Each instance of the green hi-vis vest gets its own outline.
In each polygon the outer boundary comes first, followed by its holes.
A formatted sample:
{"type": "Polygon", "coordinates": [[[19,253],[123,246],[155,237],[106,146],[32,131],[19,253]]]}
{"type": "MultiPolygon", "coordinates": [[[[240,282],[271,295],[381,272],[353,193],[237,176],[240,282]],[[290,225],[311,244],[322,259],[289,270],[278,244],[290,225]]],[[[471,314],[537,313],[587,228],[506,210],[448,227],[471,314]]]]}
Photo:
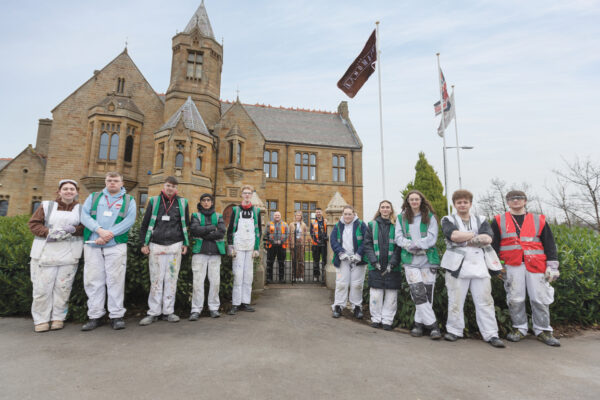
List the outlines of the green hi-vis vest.
{"type": "MultiPolygon", "coordinates": [[[[378,238],[378,231],[379,229],[377,221],[372,221],[368,223],[368,224],[371,231],[373,235],[373,245],[374,249],[378,262],[380,262],[380,248],[378,238]]],[[[388,265],[394,251],[395,229],[395,224],[390,224],[389,240],[388,245],[388,265]]],[[[374,270],[375,268],[369,261],[368,266],[368,270],[374,270]]],[[[394,271],[400,271],[400,267],[399,265],[391,269],[394,271]]]]}
{"type": "MultiPolygon", "coordinates": [[[[201,252],[203,242],[203,238],[193,238],[193,242],[192,253],[196,254],[201,252]]],[[[224,239],[215,240],[218,250],[221,255],[226,255],[225,247],[225,243],[224,239]]],[[[195,216],[200,222],[201,226],[206,226],[206,219],[204,214],[193,213],[192,216],[193,218],[195,216]]],[[[218,222],[222,215],[214,212],[211,217],[211,222],[210,220],[211,225],[218,226],[218,222]]]]}
{"type": "MultiPolygon", "coordinates": [[[[149,244],[155,226],[160,205],[160,196],[152,196],[149,204],[152,208],[152,214],[146,234],[144,242],[145,246],[149,244]]],[[[178,197],[178,201],[180,213],[180,217],[184,238],[184,245],[189,247],[189,239],[187,227],[185,217],[185,212],[188,203],[186,198],[178,197]]]]}
{"type": "MultiPolygon", "coordinates": [[[[439,254],[437,249],[434,244],[434,246],[426,250],[426,253],[429,264],[434,265],[440,265],[440,259],[439,254]]],[[[402,247],[401,254],[401,262],[404,264],[411,264],[413,259],[413,254],[412,254],[402,247]]],[[[402,215],[400,218],[400,224],[402,227],[404,235],[407,239],[411,239],[408,221],[404,221],[402,215]]],[[[422,238],[427,236],[428,225],[424,223],[421,218],[420,228],[420,232],[422,238]]],[[[430,221],[433,217],[433,213],[429,213],[430,221]]]]}
{"type": "MultiPolygon", "coordinates": [[[[253,206],[253,216],[255,231],[255,243],[254,250],[259,250],[260,244],[260,229],[258,225],[258,217],[260,210],[257,206],[253,206]]],[[[238,227],[239,218],[241,213],[241,206],[236,206],[233,208],[234,216],[234,227],[233,231],[236,232],[238,227]]]]}
{"type": "MultiPolygon", "coordinates": [[[[359,248],[362,244],[364,238],[360,229],[362,225],[362,222],[359,218],[357,228],[355,232],[355,234],[357,241],[357,245],[359,248]]],[[[340,230],[340,226],[341,222],[338,222],[337,233],[337,238],[338,242],[342,243],[342,240],[340,230]]],[[[339,259],[338,255],[334,253],[334,257],[333,260],[334,264],[339,263],[339,259]]],[[[363,261],[368,262],[366,255],[363,256],[363,261]]]]}
{"type": "MultiPolygon", "coordinates": [[[[115,225],[119,223],[124,219],[127,214],[130,204],[133,199],[133,196],[125,194],[123,198],[123,201],[116,220],[115,221],[115,225]]],[[[92,204],[90,212],[91,219],[97,220],[97,211],[98,205],[103,193],[101,192],[93,192],[92,195],[92,204]]],[[[128,231],[120,235],[114,237],[115,242],[121,244],[128,242],[128,235],[129,231],[128,231]]],[[[88,241],[91,235],[92,231],[85,227],[84,232],[84,242],[88,241]]]]}

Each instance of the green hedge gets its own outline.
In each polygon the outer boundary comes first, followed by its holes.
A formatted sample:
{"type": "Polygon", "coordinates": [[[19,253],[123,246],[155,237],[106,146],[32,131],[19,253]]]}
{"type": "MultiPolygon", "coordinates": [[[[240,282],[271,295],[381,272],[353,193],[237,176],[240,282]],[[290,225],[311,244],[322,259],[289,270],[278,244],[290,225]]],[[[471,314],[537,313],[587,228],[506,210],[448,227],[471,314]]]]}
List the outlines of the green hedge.
{"type": "MultiPolygon", "coordinates": [[[[21,315],[26,315],[30,313],[32,297],[32,284],[30,278],[29,255],[33,237],[27,226],[28,216],[0,217],[0,316],[21,315]]],[[[141,216],[130,231],[125,289],[125,306],[129,313],[146,312],[150,282],[148,268],[148,257],[142,255],[138,241],[141,216]]],[[[182,259],[178,282],[177,295],[175,305],[177,313],[187,315],[191,308],[192,285],[191,254],[187,253],[182,259]]],[[[68,318],[77,321],[82,321],[86,319],[87,307],[87,298],[83,286],[83,260],[81,260],[73,286],[69,304],[69,313],[68,318]]],[[[222,303],[230,302],[233,282],[233,278],[230,257],[224,255],[221,266],[220,297],[222,303]]],[[[208,280],[205,284],[208,294],[208,280]]]]}
{"type": "MultiPolygon", "coordinates": [[[[585,228],[571,228],[561,225],[552,227],[558,249],[560,268],[560,278],[552,284],[555,289],[555,300],[551,307],[551,323],[555,326],[573,324],[585,326],[598,325],[600,317],[600,235],[585,228]]],[[[492,289],[499,328],[502,337],[510,331],[511,325],[503,282],[497,278],[492,278],[492,289]]],[[[393,325],[409,329],[413,327],[415,307],[410,295],[408,284],[403,279],[403,285],[398,294],[398,311],[393,325]]],[[[443,272],[439,271],[437,275],[434,298],[434,311],[442,327],[447,319],[447,294],[443,272]]],[[[464,309],[465,313],[465,333],[469,335],[478,331],[473,303],[469,293],[464,309]]],[[[368,283],[366,281],[363,295],[366,305],[369,297],[368,283]]],[[[446,250],[441,237],[438,243],[439,250],[446,250]]],[[[528,303],[528,312],[531,316],[528,303]]]]}

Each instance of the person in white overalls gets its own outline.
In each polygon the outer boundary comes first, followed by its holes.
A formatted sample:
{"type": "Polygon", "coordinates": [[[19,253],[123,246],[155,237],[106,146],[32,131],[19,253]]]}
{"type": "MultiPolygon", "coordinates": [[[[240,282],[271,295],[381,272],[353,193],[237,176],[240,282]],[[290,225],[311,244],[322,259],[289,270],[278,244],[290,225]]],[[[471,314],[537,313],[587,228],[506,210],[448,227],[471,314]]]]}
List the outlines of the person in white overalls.
{"type": "Polygon", "coordinates": [[[68,302],[78,265],[83,249],[83,226],[80,222],[80,206],[76,200],[78,192],[77,181],[66,179],[59,182],[58,195],[55,201],[43,201],[31,217],[28,224],[31,231],[35,236],[30,254],[31,258],[31,278],[33,285],[33,299],[31,311],[34,322],[34,332],[40,332],[62,329],[68,312],[68,302]]]}
{"type": "Polygon", "coordinates": [[[490,271],[497,275],[502,269],[500,262],[491,245],[493,232],[489,223],[484,217],[469,215],[473,196],[468,190],[459,190],[453,193],[452,200],[457,213],[442,218],[442,230],[446,240],[447,248],[441,262],[441,267],[446,270],[445,277],[448,296],[448,315],[445,339],[452,342],[463,336],[464,325],[464,314],[463,310],[466,294],[470,291],[475,307],[477,324],[484,341],[497,348],[505,348],[504,342],[498,338],[498,328],[492,294],[490,271]]]}
{"type": "Polygon", "coordinates": [[[256,310],[250,306],[253,277],[253,259],[259,256],[259,249],[261,233],[261,224],[260,209],[252,204],[250,200],[254,191],[252,186],[246,185],[241,188],[242,194],[242,204],[233,208],[227,232],[228,254],[233,257],[232,267],[234,279],[232,293],[232,307],[228,315],[235,315],[238,310],[252,312],[256,310]]]}

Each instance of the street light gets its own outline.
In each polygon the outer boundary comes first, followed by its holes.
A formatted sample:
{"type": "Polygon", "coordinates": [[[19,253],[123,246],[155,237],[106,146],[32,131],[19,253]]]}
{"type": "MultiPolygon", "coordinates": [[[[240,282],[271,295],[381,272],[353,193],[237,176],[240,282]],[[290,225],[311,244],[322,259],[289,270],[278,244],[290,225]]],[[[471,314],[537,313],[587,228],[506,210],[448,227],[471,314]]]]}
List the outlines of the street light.
{"type": "Polygon", "coordinates": [[[450,149],[457,148],[461,149],[468,150],[474,149],[474,147],[472,146],[446,146],[446,149],[450,149]]]}

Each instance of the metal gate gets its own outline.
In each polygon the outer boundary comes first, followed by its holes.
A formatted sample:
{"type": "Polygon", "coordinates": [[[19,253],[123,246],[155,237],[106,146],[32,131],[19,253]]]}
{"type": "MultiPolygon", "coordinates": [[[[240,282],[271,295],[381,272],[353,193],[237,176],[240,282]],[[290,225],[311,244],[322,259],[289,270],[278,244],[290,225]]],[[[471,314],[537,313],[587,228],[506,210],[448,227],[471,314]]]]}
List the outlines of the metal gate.
{"type": "Polygon", "coordinates": [[[326,245],[323,253],[322,247],[313,251],[313,246],[307,245],[297,251],[294,249],[286,249],[286,259],[283,266],[283,274],[277,259],[273,262],[271,267],[271,260],[267,259],[267,265],[265,271],[268,283],[305,284],[325,284],[325,278],[324,274],[327,257],[326,252],[326,245]],[[320,258],[318,264],[315,260],[317,256],[320,258]],[[272,267],[272,274],[269,272],[272,267]]]}

